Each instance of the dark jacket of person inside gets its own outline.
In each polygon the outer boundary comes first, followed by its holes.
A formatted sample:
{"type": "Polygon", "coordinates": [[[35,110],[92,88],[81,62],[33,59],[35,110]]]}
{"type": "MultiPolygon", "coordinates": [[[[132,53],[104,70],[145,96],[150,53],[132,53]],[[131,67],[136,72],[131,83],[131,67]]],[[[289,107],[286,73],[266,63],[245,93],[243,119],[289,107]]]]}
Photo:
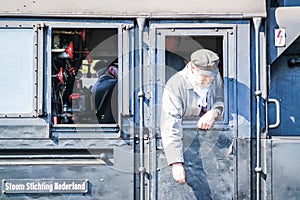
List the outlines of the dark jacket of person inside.
{"type": "Polygon", "coordinates": [[[94,68],[97,73],[98,79],[92,88],[92,92],[95,102],[96,115],[99,123],[103,124],[104,123],[116,123],[117,119],[118,97],[117,93],[118,71],[118,67],[117,62],[107,63],[109,62],[101,60],[95,64],[94,68]]]}
{"type": "Polygon", "coordinates": [[[177,72],[181,70],[186,66],[187,62],[183,57],[176,53],[176,51],[181,41],[179,37],[175,36],[168,36],[166,37],[165,50],[165,63],[167,68],[166,69],[166,80],[167,80],[173,75],[177,72]]]}

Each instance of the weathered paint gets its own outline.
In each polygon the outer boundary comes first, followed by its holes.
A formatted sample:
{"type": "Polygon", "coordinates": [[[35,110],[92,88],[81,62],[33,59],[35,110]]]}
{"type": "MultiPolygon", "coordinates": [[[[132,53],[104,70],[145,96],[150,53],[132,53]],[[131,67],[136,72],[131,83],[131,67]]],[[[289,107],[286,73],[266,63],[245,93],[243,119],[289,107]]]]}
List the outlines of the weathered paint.
{"type": "Polygon", "coordinates": [[[261,0],[245,0],[241,1],[237,0],[212,0],[208,1],[190,0],[183,1],[165,0],[164,1],[158,0],[117,0],[103,1],[91,0],[87,1],[83,0],[46,1],[40,0],[27,1],[19,0],[13,0],[5,3],[1,8],[0,15],[5,16],[15,16],[19,15],[32,16],[48,16],[61,17],[65,16],[76,17],[113,17],[111,18],[122,17],[147,16],[152,17],[169,17],[173,18],[198,16],[205,16],[205,18],[219,17],[240,18],[248,18],[254,16],[266,17],[266,10],[265,1],[261,0]]]}

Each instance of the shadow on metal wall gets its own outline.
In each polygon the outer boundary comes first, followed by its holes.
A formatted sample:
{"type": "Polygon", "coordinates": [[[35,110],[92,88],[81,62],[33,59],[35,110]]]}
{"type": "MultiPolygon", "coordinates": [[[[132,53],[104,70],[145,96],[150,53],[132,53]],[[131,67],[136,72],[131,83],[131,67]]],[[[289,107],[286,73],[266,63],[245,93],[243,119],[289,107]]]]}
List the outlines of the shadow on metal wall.
{"type": "MultiPolygon", "coordinates": [[[[216,127],[208,131],[197,130],[196,125],[197,121],[188,124],[193,125],[183,130],[184,159],[185,159],[184,167],[186,172],[186,184],[180,184],[174,181],[172,176],[171,167],[167,165],[165,156],[163,150],[159,150],[157,153],[159,171],[158,172],[157,199],[162,200],[229,200],[233,199],[234,193],[234,170],[236,170],[234,164],[234,152],[232,145],[237,138],[244,141],[242,137],[246,138],[246,142],[251,136],[250,129],[251,131],[250,122],[251,121],[250,110],[251,106],[250,89],[246,84],[229,79],[224,78],[224,82],[228,82],[228,99],[227,110],[228,114],[227,118],[228,122],[220,122],[216,127]],[[238,127],[231,126],[238,122],[239,129],[244,131],[237,136],[236,129],[238,127]]],[[[249,159],[248,149],[241,149],[246,156],[245,159],[249,159]]]]}
{"type": "Polygon", "coordinates": [[[233,156],[228,154],[228,151],[232,141],[230,132],[204,131],[194,130],[185,131],[183,140],[184,142],[184,157],[185,161],[184,165],[186,172],[186,184],[180,184],[174,181],[171,172],[171,167],[167,165],[163,151],[158,152],[158,165],[160,168],[158,179],[158,199],[171,200],[207,200],[211,199],[218,200],[222,200],[231,199],[233,195],[233,172],[232,168],[233,164],[233,156]]]}

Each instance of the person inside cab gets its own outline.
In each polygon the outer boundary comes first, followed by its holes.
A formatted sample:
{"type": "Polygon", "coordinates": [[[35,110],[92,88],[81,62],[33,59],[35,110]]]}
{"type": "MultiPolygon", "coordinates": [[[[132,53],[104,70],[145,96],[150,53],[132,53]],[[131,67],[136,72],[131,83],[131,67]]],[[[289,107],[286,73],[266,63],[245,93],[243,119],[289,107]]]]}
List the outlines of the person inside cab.
{"type": "Polygon", "coordinates": [[[103,124],[104,123],[116,123],[117,119],[114,118],[117,116],[118,98],[117,92],[118,72],[118,67],[117,62],[108,63],[108,62],[101,60],[95,64],[94,68],[97,74],[98,78],[97,82],[93,86],[91,90],[94,99],[97,119],[99,123],[103,124]]]}
{"type": "Polygon", "coordinates": [[[167,80],[173,75],[184,68],[187,62],[184,58],[177,53],[176,52],[177,49],[181,41],[181,38],[177,36],[166,36],[165,43],[165,63],[167,68],[166,69],[166,80],[167,80]]]}

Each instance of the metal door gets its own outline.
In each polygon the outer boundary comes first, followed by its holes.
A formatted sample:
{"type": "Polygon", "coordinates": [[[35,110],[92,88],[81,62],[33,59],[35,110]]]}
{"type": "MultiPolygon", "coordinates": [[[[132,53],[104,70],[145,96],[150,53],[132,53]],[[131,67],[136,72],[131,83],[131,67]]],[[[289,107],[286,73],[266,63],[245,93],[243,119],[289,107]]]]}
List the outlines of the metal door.
{"type": "Polygon", "coordinates": [[[300,79],[299,56],[300,51],[299,46],[300,42],[299,35],[299,22],[294,19],[299,18],[299,7],[279,7],[273,10],[270,10],[268,20],[269,27],[268,38],[269,46],[268,50],[270,63],[269,66],[268,98],[277,100],[268,104],[267,111],[267,122],[268,126],[265,158],[266,162],[265,170],[267,175],[265,179],[266,199],[272,199],[276,200],[283,199],[299,199],[300,175],[299,177],[298,168],[300,161],[298,151],[300,147],[299,138],[300,135],[299,122],[300,113],[298,108],[300,95],[299,84],[300,79]]]}
{"type": "Polygon", "coordinates": [[[299,198],[300,177],[298,172],[297,173],[300,160],[298,155],[300,130],[299,121],[300,113],[298,108],[299,106],[300,90],[298,84],[300,80],[299,56],[299,37],[270,65],[270,98],[278,101],[277,106],[271,102],[268,107],[268,123],[271,124],[277,123],[280,118],[280,125],[278,122],[278,126],[270,127],[268,134],[270,140],[268,140],[268,149],[270,150],[267,155],[269,166],[272,166],[270,170],[271,174],[269,182],[271,183],[272,187],[268,187],[272,199],[295,199],[299,198]]]}
{"type": "Polygon", "coordinates": [[[246,52],[251,51],[247,37],[238,39],[241,34],[249,34],[249,23],[244,21],[231,23],[224,23],[216,21],[209,22],[189,21],[184,22],[172,21],[150,21],[149,26],[149,41],[144,42],[149,45],[147,67],[147,80],[151,86],[149,90],[149,107],[146,111],[146,116],[150,116],[147,124],[149,128],[148,154],[147,164],[151,178],[148,182],[148,199],[231,199],[237,196],[246,197],[250,194],[250,189],[246,187],[240,189],[239,184],[245,184],[249,186],[248,165],[239,160],[250,159],[245,155],[250,152],[250,145],[249,141],[250,135],[250,103],[249,99],[250,92],[249,85],[250,67],[246,52]],[[183,57],[188,62],[191,53],[200,48],[208,48],[218,53],[221,61],[220,69],[224,83],[224,90],[225,114],[223,119],[216,122],[213,129],[209,131],[198,130],[195,126],[197,119],[184,119],[183,123],[184,137],[184,150],[187,184],[181,185],[173,180],[170,166],[167,165],[161,143],[159,126],[161,103],[161,98],[165,83],[172,73],[177,73],[174,69],[167,66],[166,49],[166,39],[172,35],[181,39],[176,53],[183,57]],[[232,151],[243,146],[244,152],[232,151]],[[233,178],[239,176],[245,178],[240,180],[233,178]],[[239,134],[237,130],[242,130],[239,134]],[[242,50],[241,46],[246,47],[242,50]]]}

